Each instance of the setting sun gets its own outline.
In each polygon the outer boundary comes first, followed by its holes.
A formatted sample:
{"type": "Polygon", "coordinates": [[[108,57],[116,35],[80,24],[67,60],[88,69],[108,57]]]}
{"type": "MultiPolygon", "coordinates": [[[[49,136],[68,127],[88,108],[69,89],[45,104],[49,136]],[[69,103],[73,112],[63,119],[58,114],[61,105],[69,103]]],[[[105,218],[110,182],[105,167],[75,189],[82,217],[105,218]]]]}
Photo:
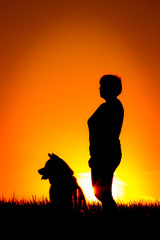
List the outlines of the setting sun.
{"type": "MultiPolygon", "coordinates": [[[[90,201],[98,201],[94,194],[94,193],[91,182],[91,176],[90,172],[86,172],[86,173],[77,174],[77,178],[79,183],[83,190],[87,200],[90,201]]],[[[120,180],[115,173],[114,181],[113,179],[112,192],[113,198],[117,201],[127,201],[127,199],[125,199],[124,189],[127,184],[120,180]]]]}
{"type": "Polygon", "coordinates": [[[90,201],[97,201],[97,198],[95,197],[91,182],[91,176],[90,172],[85,172],[87,173],[82,173],[77,175],[77,179],[84,192],[86,199],[90,201]]]}

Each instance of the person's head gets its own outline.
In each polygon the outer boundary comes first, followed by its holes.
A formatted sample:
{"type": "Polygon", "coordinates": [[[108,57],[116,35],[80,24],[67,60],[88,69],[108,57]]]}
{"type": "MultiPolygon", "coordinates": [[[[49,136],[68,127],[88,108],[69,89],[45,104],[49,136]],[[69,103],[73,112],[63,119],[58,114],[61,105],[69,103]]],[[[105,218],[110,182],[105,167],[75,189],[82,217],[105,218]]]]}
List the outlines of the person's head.
{"type": "Polygon", "coordinates": [[[100,93],[101,97],[105,99],[105,100],[109,98],[115,98],[121,93],[122,89],[122,85],[120,77],[113,75],[104,75],[100,80],[100,93]]]}

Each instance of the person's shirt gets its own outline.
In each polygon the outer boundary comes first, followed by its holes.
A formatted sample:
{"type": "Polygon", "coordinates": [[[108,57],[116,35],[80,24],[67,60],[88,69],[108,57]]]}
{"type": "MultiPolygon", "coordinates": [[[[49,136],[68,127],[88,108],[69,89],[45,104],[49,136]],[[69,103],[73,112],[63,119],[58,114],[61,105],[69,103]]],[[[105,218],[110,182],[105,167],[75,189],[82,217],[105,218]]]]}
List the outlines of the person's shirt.
{"type": "Polygon", "coordinates": [[[92,156],[97,155],[97,154],[106,152],[113,144],[119,143],[119,137],[121,130],[123,121],[124,111],[122,104],[117,98],[109,100],[105,103],[102,104],[89,119],[88,122],[89,131],[90,147],[90,155],[92,156]]]}

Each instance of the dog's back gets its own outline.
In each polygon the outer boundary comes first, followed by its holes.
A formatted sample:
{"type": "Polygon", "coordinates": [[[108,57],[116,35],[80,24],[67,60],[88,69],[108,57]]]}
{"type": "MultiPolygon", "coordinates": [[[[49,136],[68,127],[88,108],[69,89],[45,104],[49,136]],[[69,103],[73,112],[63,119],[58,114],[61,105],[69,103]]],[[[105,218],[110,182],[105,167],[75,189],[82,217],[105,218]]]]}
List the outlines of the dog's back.
{"type": "Polygon", "coordinates": [[[83,192],[81,188],[78,184],[76,179],[73,175],[72,177],[68,178],[67,177],[59,179],[51,185],[50,190],[50,200],[52,205],[59,211],[59,210],[63,212],[69,212],[73,211],[73,209],[77,211],[82,209],[82,208],[86,207],[86,203],[85,198],[83,192]]]}

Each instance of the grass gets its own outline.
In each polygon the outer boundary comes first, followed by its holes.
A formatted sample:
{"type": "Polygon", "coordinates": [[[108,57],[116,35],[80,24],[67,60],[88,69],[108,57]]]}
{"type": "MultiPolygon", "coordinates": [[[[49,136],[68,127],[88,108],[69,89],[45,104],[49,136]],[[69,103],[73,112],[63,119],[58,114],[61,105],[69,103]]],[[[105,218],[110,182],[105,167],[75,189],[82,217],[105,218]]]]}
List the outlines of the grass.
{"type": "Polygon", "coordinates": [[[152,203],[154,202],[145,202],[141,201],[143,202],[131,202],[127,204],[121,203],[118,204],[119,209],[120,213],[122,216],[131,217],[160,217],[160,202],[157,202],[159,201],[152,203]]]}
{"type": "MultiPolygon", "coordinates": [[[[55,213],[50,203],[47,199],[47,198],[42,197],[41,199],[36,198],[36,196],[34,196],[30,199],[25,199],[17,200],[14,196],[13,198],[8,200],[2,199],[0,201],[0,211],[2,214],[2,210],[16,210],[16,212],[19,210],[37,210],[41,212],[49,213],[53,215],[55,213]]],[[[156,202],[152,203],[146,202],[140,201],[142,202],[131,202],[126,204],[121,202],[117,203],[119,209],[119,213],[118,216],[127,217],[160,217],[160,202],[156,202]]],[[[101,205],[95,202],[87,202],[87,208],[81,209],[73,209],[73,216],[102,216],[102,214],[101,205]]]]}

